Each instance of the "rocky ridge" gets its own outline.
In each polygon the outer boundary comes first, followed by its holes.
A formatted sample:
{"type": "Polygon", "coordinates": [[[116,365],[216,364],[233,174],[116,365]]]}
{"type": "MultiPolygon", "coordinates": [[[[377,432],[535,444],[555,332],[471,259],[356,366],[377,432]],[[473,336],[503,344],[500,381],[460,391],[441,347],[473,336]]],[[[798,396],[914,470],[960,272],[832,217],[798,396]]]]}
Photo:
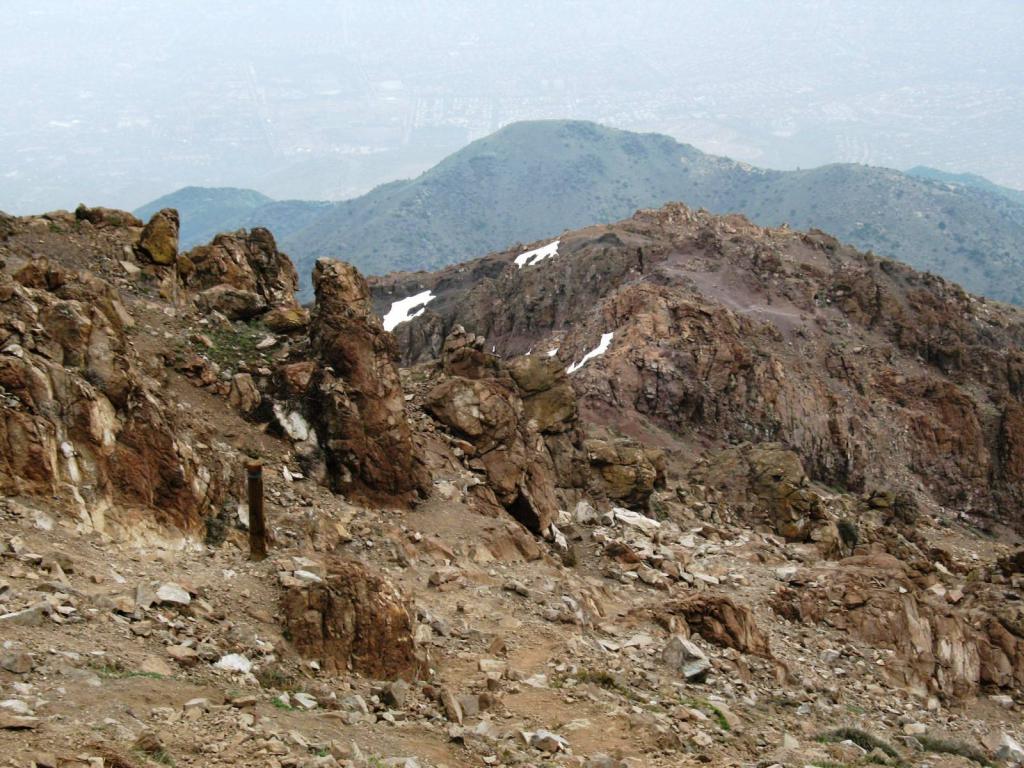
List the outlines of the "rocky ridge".
{"type": "MultiPolygon", "coordinates": [[[[979,491],[968,504],[942,494],[970,484],[962,436],[944,435],[943,468],[960,467],[944,484],[906,457],[935,459],[924,431],[896,433],[912,410],[924,421],[955,396],[965,412],[1013,395],[1016,315],[895,265],[857,273],[863,258],[817,234],[776,233],[671,207],[641,214],[574,250],[572,234],[554,257],[519,269],[511,251],[442,275],[375,282],[378,312],[359,273],[334,261],[317,265],[318,301],[309,318],[272,328],[271,313],[291,310],[286,259],[263,233],[235,233],[160,264],[139,249],[147,228],[117,212],[0,219],[4,279],[2,364],[54,383],[31,390],[3,385],[5,494],[0,511],[0,752],[11,765],[522,766],[819,765],[1021,763],[1022,577],[1009,525],[1001,540],[984,539],[972,522],[983,511],[992,525],[1012,522],[979,491]],[[859,320],[861,300],[827,303],[792,328],[772,314],[838,272],[880,293],[876,321],[859,320]],[[834,471],[835,444],[813,417],[825,392],[858,435],[901,439],[867,446],[887,466],[834,471]],[[248,562],[241,466],[255,457],[264,462],[272,557],[248,562]],[[90,474],[52,463],[39,483],[15,438],[30,429],[64,435],[90,474]],[[882,425],[879,383],[863,359],[910,365],[934,396],[902,383],[904,401],[882,425]],[[386,333],[379,319],[381,296],[422,286],[438,294],[421,316],[386,333]],[[258,296],[260,312],[234,318],[202,297],[221,286],[258,296]],[[829,336],[851,360],[844,375],[813,367],[829,336]],[[145,422],[150,442],[127,441],[143,395],[164,421],[145,422]],[[733,305],[740,278],[772,295],[772,304],[733,305]],[[173,507],[153,491],[167,478],[190,479],[173,507]],[[692,255],[692,262],[661,252],[659,237],[692,255]],[[100,433],[79,408],[107,413],[100,433]],[[885,332],[887,357],[867,347],[885,332]],[[129,468],[151,485],[119,482],[129,468]],[[842,402],[861,374],[865,393],[842,402]],[[162,427],[175,438],[171,454],[161,448],[162,427]],[[951,333],[937,355],[939,326],[951,333]],[[865,348],[846,349],[854,331],[865,348]],[[918,324],[897,333],[900,316],[918,324]],[[137,454],[116,454],[123,439],[137,454]]],[[[979,416],[979,436],[1002,475],[990,499],[1016,491],[1009,428],[979,416]]]]}

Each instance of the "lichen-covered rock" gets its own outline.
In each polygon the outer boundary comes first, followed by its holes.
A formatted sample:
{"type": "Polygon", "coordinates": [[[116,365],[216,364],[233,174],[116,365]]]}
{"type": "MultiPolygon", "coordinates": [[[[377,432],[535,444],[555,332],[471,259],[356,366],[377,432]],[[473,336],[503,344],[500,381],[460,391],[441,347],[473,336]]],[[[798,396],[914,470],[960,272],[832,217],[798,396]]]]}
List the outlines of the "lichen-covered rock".
{"type": "Polygon", "coordinates": [[[265,326],[270,330],[276,333],[291,333],[305,329],[309,323],[309,312],[301,307],[278,306],[270,310],[262,319],[265,326]]]}
{"type": "Polygon", "coordinates": [[[177,211],[173,209],[162,209],[153,215],[144,228],[135,247],[135,251],[142,260],[161,266],[174,266],[178,256],[179,216],[177,211]]]}
{"type": "Polygon", "coordinates": [[[415,679],[425,668],[423,656],[417,647],[414,637],[415,623],[407,600],[389,581],[356,561],[333,560],[328,562],[326,577],[320,582],[293,586],[287,589],[282,600],[282,619],[292,644],[301,655],[321,662],[327,673],[335,675],[353,672],[378,679],[415,679]]]}
{"type": "Polygon", "coordinates": [[[646,507],[654,488],[663,487],[665,480],[664,457],[662,451],[645,448],[635,441],[627,438],[594,438],[586,439],[584,446],[590,466],[589,489],[595,495],[633,507],[646,507]]]}

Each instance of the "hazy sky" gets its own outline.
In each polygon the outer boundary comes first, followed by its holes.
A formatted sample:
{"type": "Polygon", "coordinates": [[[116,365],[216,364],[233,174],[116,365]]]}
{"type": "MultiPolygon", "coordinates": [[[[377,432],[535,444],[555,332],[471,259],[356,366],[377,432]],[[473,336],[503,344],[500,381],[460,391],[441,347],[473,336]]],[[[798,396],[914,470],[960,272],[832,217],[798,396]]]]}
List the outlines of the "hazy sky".
{"type": "Polygon", "coordinates": [[[212,0],[0,0],[5,35],[0,60],[4,107],[0,112],[0,209],[21,213],[73,206],[79,202],[131,208],[186,184],[251,187],[275,197],[343,198],[387,180],[417,174],[462,145],[515,120],[562,117],[592,119],[625,129],[664,132],[697,148],[770,167],[786,168],[846,160],[904,168],[917,164],[977,172],[1010,186],[1024,187],[1024,0],[666,1],[445,0],[429,1],[212,0]]]}

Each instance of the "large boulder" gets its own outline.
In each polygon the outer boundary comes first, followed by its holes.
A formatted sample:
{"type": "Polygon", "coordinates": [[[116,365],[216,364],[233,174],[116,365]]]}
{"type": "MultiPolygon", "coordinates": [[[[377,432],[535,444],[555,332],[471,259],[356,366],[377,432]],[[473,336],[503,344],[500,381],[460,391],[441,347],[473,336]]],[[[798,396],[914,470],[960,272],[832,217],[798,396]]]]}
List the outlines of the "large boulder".
{"type": "Polygon", "coordinates": [[[176,263],[178,255],[179,229],[179,213],[174,209],[167,208],[161,210],[154,214],[144,228],[135,246],[135,251],[141,260],[162,266],[171,266],[176,263]]]}
{"type": "Polygon", "coordinates": [[[414,637],[415,624],[410,606],[402,594],[388,581],[359,562],[334,559],[328,563],[326,577],[320,582],[296,584],[286,589],[282,602],[282,618],[293,646],[305,657],[319,661],[327,672],[335,675],[353,672],[379,679],[415,679],[425,668],[424,659],[417,647],[414,637]]]}
{"type": "Polygon", "coordinates": [[[704,639],[723,647],[768,658],[772,657],[767,637],[760,629],[750,608],[736,603],[726,595],[707,592],[691,594],[667,604],[665,612],[683,617],[690,631],[699,633],[704,639]]]}
{"type": "Polygon", "coordinates": [[[426,471],[417,457],[404,407],[404,396],[397,369],[395,339],[383,329],[380,319],[372,312],[366,281],[352,265],[321,258],[312,273],[317,302],[310,329],[310,343],[318,365],[311,376],[302,407],[324,453],[332,490],[369,498],[409,499],[418,491],[426,492],[430,485],[426,471]]]}
{"type": "Polygon", "coordinates": [[[297,273],[290,259],[278,249],[273,235],[265,228],[218,234],[209,244],[195,247],[178,260],[178,277],[186,289],[196,294],[197,305],[204,311],[216,310],[233,320],[246,320],[273,313],[275,330],[288,331],[304,328],[308,320],[306,313],[299,306],[295,297],[298,281],[297,273]]]}
{"type": "MultiPolygon", "coordinates": [[[[441,365],[446,374],[424,398],[427,412],[467,446],[470,467],[483,472],[498,502],[526,527],[538,533],[547,531],[559,511],[556,489],[559,483],[555,464],[537,418],[532,418],[524,399],[543,394],[553,388],[559,377],[535,369],[530,361],[513,363],[521,379],[535,388],[532,392],[521,389],[510,369],[496,357],[480,350],[477,338],[457,327],[445,342],[441,365]]],[[[544,419],[552,434],[576,429],[574,400],[561,417],[544,419]]]]}
{"type": "Polygon", "coordinates": [[[584,444],[587,458],[590,465],[589,489],[593,495],[621,503],[630,507],[645,508],[655,488],[664,486],[665,478],[664,456],[660,450],[649,449],[628,438],[601,438],[593,437],[587,439],[584,444]]]}

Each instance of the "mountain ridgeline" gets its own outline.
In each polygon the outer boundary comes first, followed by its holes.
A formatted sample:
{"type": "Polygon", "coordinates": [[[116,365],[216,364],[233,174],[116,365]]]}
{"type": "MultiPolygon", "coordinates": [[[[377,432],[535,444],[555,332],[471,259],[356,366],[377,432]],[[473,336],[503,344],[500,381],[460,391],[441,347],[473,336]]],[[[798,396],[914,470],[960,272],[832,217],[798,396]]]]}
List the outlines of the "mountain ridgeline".
{"type": "Polygon", "coordinates": [[[761,226],[817,227],[859,247],[950,278],[975,292],[1012,303],[1024,303],[1024,204],[1016,191],[999,187],[980,177],[952,175],[922,167],[907,173],[864,165],[836,164],[808,170],[772,171],[707,154],[664,135],[631,133],[580,121],[537,121],[512,124],[460,150],[417,178],[385,184],[360,197],[336,203],[294,201],[274,202],[243,190],[187,188],[139,209],[140,216],[170,204],[181,211],[184,246],[202,242],[215,231],[257,226],[270,226],[299,268],[304,294],[309,292],[309,276],[314,259],[325,256],[347,260],[371,275],[400,270],[434,269],[522,242],[528,242],[593,223],[621,219],[636,210],[678,201],[716,213],[740,212],[761,226]]]}

